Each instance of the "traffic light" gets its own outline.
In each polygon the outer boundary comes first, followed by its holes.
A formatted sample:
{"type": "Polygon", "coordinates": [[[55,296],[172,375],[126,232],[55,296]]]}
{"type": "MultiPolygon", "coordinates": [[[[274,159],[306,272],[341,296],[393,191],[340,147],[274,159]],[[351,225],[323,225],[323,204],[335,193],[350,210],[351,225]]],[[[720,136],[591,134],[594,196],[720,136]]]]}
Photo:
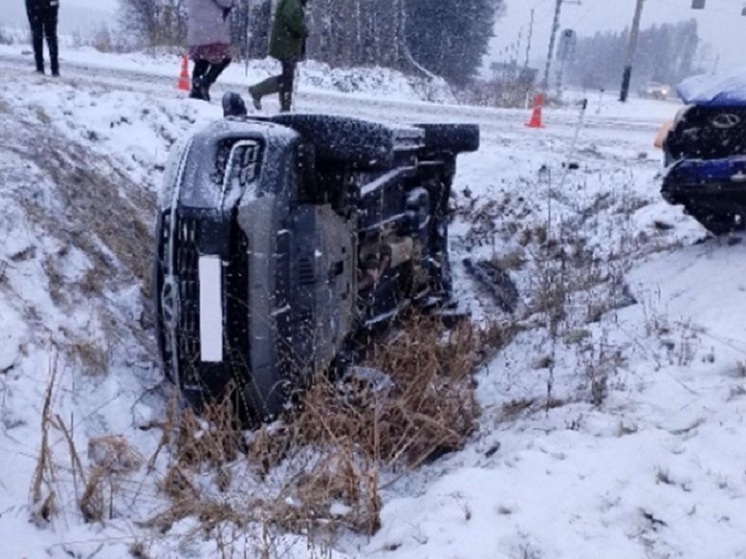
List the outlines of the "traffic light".
{"type": "MultiPolygon", "coordinates": [[[[704,9],[705,7],[706,0],[692,0],[691,7],[693,9],[704,9]]],[[[746,17],[746,4],[742,9],[741,15],[746,17]]]]}

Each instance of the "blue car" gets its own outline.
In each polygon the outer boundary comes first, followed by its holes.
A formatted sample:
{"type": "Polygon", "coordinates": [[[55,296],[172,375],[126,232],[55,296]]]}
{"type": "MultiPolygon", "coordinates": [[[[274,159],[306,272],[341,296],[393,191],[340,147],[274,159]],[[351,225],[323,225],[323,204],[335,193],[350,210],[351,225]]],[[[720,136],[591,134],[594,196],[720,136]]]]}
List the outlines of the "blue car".
{"type": "Polygon", "coordinates": [[[711,76],[690,78],[678,86],[677,93],[687,105],[678,114],[663,144],[667,167],[661,192],[665,200],[672,204],[679,205],[713,234],[720,235],[746,228],[746,71],[724,78],[714,80],[711,76]]]}

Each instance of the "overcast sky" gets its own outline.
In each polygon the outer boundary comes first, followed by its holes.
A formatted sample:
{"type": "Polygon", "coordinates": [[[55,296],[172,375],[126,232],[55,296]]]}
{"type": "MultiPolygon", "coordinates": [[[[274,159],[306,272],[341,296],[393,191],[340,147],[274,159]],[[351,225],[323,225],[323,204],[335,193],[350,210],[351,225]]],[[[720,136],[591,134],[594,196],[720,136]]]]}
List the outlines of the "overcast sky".
{"type": "MultiPolygon", "coordinates": [[[[655,23],[676,22],[691,18],[697,18],[701,40],[712,44],[714,56],[720,54],[719,71],[746,65],[746,18],[740,15],[746,0],[706,0],[706,8],[702,10],[691,10],[691,0],[644,0],[641,26],[645,28],[655,23]]],[[[503,52],[517,42],[520,32],[523,38],[520,61],[524,59],[532,7],[535,17],[531,56],[532,61],[545,60],[547,52],[556,0],[507,0],[507,13],[496,25],[496,37],[492,43],[492,55],[497,58],[506,58],[503,52]]],[[[561,29],[570,28],[575,29],[579,35],[590,35],[599,30],[617,30],[631,25],[637,0],[581,0],[579,5],[571,4],[572,0],[564,0],[561,15],[561,29]]]]}

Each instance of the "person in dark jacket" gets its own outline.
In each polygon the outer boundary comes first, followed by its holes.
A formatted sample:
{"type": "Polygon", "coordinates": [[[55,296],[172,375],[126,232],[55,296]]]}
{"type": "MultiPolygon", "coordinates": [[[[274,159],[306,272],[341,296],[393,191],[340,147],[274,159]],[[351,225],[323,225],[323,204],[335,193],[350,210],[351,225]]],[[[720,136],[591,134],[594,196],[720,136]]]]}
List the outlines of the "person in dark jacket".
{"type": "Polygon", "coordinates": [[[190,98],[200,99],[210,101],[209,90],[219,76],[231,62],[230,31],[228,17],[234,5],[234,0],[187,0],[188,18],[187,40],[189,56],[194,61],[190,98]]]}
{"type": "Polygon", "coordinates": [[[248,88],[256,110],[261,110],[261,99],[266,95],[278,93],[281,111],[286,112],[291,110],[294,81],[297,64],[305,55],[305,45],[308,32],[305,18],[306,0],[279,0],[274,19],[270,37],[269,55],[280,61],[282,68],[281,75],[273,76],[248,88]]]}
{"type": "Polygon", "coordinates": [[[49,52],[51,71],[53,76],[59,76],[58,44],[57,31],[59,4],[59,0],[26,0],[26,8],[31,30],[33,48],[35,57],[36,71],[42,74],[45,72],[43,51],[44,39],[46,40],[49,52]]]}

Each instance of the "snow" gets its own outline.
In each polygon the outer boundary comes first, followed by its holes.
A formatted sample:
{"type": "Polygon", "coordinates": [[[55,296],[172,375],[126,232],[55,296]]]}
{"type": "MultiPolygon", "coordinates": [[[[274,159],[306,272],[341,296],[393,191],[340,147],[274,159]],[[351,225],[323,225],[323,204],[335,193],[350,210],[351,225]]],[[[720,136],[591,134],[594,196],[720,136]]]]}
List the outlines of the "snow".
{"type": "Polygon", "coordinates": [[[727,106],[741,106],[746,100],[746,68],[741,67],[722,75],[710,75],[706,74],[693,76],[682,81],[677,87],[677,92],[684,102],[688,104],[727,106]]]}
{"type": "MultiPolygon", "coordinates": [[[[328,65],[314,61],[299,64],[299,82],[305,91],[340,92],[360,98],[384,96],[397,98],[424,99],[436,102],[455,102],[453,95],[445,82],[436,80],[431,83],[421,79],[410,78],[399,72],[384,68],[375,67],[362,71],[354,69],[332,69],[328,65]]],[[[181,56],[172,52],[158,52],[151,54],[137,52],[126,54],[102,53],[90,46],[76,49],[64,49],[59,57],[61,66],[79,68],[108,75],[113,71],[135,72],[146,78],[168,77],[176,83],[181,67],[181,56]]],[[[235,63],[229,66],[221,76],[221,83],[235,84],[242,83],[245,87],[281,72],[280,63],[273,59],[267,58],[262,60],[251,60],[249,64],[235,63]]],[[[0,56],[31,59],[32,54],[29,45],[0,45],[0,56]]]]}
{"type": "MultiPolygon", "coordinates": [[[[456,218],[451,228],[451,247],[460,304],[478,319],[499,315],[460,268],[464,256],[522,260],[510,271],[522,296],[524,330],[477,374],[477,396],[483,411],[479,427],[464,449],[410,472],[381,472],[382,526],[372,537],[344,534],[327,556],[338,558],[610,558],[677,557],[719,559],[746,557],[746,448],[743,444],[746,412],[746,316],[741,310],[746,290],[746,244],[743,237],[707,238],[698,224],[659,198],[660,153],[651,147],[657,126],[681,105],[634,99],[620,107],[611,94],[591,99],[574,154],[568,152],[579,117],[579,108],[544,109],[545,130],[526,129],[527,112],[426,103],[376,72],[370,79],[382,92],[373,103],[325,89],[326,81],[311,94],[300,83],[300,110],[340,112],[407,123],[420,121],[477,122],[483,130],[480,151],[460,156],[454,194],[456,218]],[[554,318],[535,310],[543,295],[566,284],[565,316],[554,318]],[[563,252],[536,241],[542,228],[550,238],[562,239],[563,252]],[[565,171],[567,161],[578,163],[578,170],[565,171]]],[[[141,229],[152,231],[165,162],[173,145],[220,115],[219,106],[186,99],[167,82],[142,83],[142,73],[173,74],[175,63],[71,50],[64,59],[107,69],[98,76],[70,67],[57,82],[26,72],[0,48],[0,68],[14,77],[0,84],[0,185],[4,208],[0,223],[0,536],[6,557],[126,557],[137,544],[154,557],[218,557],[214,540],[187,537],[197,521],[179,520],[165,536],[141,525],[165,504],[155,482],[167,467],[166,450],[121,481],[108,518],[86,523],[76,503],[82,482],[69,450],[67,431],[87,472],[100,458],[100,452],[85,453],[91,439],[120,436],[145,462],[156,452],[171,390],[158,371],[147,287],[136,278],[147,276],[153,251],[141,229]],[[54,482],[38,488],[41,501],[34,503],[33,485],[41,445],[44,402],[49,396],[53,421],[48,433],[54,482]],[[45,522],[40,502],[54,490],[58,514],[45,522]]],[[[274,548],[289,558],[320,556],[302,535],[277,534],[274,548]]],[[[250,526],[236,538],[250,557],[262,531],[250,526]]],[[[334,516],[350,513],[344,502],[330,503],[334,516]]],[[[281,470],[254,485],[282,483],[281,470]]],[[[224,81],[253,82],[237,70],[224,81]]]]}

